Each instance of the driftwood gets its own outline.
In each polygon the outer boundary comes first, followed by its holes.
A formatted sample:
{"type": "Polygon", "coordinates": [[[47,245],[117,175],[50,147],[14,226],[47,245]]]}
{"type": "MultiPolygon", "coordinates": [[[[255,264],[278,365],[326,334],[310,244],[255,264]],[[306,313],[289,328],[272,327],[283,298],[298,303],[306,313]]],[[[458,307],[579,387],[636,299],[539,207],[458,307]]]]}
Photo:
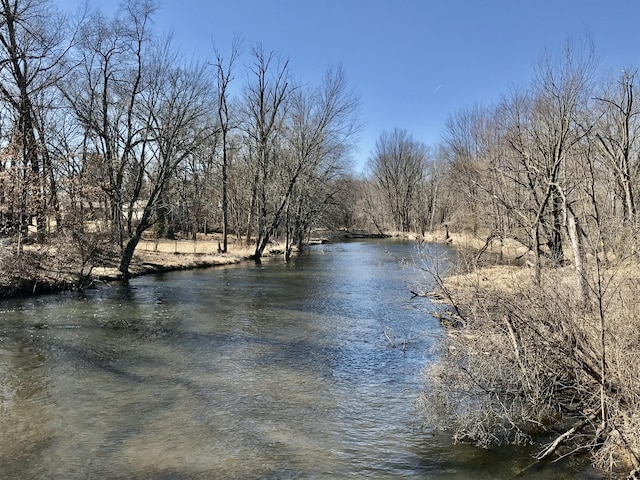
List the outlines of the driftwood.
{"type": "Polygon", "coordinates": [[[586,426],[590,424],[598,417],[598,413],[592,413],[589,417],[585,418],[578,422],[568,430],[560,435],[552,442],[549,445],[545,450],[541,452],[535,457],[537,461],[541,461],[553,454],[557,449],[561,445],[579,430],[586,426]]]}
{"type": "Polygon", "coordinates": [[[570,428],[555,438],[545,449],[535,456],[535,461],[526,467],[519,471],[517,476],[520,477],[549,457],[556,452],[558,448],[580,430],[597,419],[599,412],[598,413],[594,413],[587,417],[579,421],[570,428]]]}
{"type": "Polygon", "coordinates": [[[409,290],[412,295],[412,298],[421,297],[425,297],[430,299],[434,303],[448,303],[448,299],[441,293],[436,291],[426,292],[417,292],[413,290],[409,290]]]}
{"type": "Polygon", "coordinates": [[[376,233],[361,231],[347,231],[343,236],[344,238],[349,239],[356,239],[379,238],[389,238],[390,235],[380,232],[381,233],[376,233]]]}

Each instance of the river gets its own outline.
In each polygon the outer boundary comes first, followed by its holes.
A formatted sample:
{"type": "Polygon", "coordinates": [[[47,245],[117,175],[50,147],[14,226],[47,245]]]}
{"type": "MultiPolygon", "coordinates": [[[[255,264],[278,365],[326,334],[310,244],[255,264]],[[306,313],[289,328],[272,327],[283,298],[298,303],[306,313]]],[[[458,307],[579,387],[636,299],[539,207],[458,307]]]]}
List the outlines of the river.
{"type": "MultiPolygon", "coordinates": [[[[418,254],[414,244],[391,241],[356,241],[318,246],[287,264],[277,260],[143,277],[81,293],[67,293],[3,301],[0,306],[0,479],[340,479],[344,478],[509,479],[531,461],[529,449],[515,448],[486,451],[463,445],[452,445],[446,435],[424,429],[416,404],[421,386],[420,371],[430,359],[441,330],[427,298],[411,298],[410,289],[430,282],[420,271],[404,266],[400,259],[410,260],[418,254]]],[[[524,479],[599,478],[582,463],[565,462],[520,476],[524,479]]]]}

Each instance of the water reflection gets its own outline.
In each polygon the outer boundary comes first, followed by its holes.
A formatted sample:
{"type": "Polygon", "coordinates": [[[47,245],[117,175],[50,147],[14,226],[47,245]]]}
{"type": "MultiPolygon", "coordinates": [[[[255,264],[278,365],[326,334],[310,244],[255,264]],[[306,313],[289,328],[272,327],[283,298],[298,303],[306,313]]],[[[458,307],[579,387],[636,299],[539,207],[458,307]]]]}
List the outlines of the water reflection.
{"type": "MultiPolygon", "coordinates": [[[[3,478],[29,479],[120,478],[396,478],[401,477],[451,479],[511,478],[528,460],[528,451],[509,450],[509,455],[450,445],[445,438],[423,431],[414,405],[420,386],[419,373],[440,330],[424,299],[410,299],[409,284],[421,280],[417,271],[402,269],[397,259],[417,253],[410,244],[387,242],[357,242],[325,246],[286,265],[277,261],[141,278],[78,295],[67,294],[6,302],[0,307],[0,410],[2,430],[0,437],[0,470],[3,478]],[[389,339],[412,339],[405,351],[392,345],[389,339]]],[[[585,469],[564,465],[523,478],[588,478],[585,469]]]]}

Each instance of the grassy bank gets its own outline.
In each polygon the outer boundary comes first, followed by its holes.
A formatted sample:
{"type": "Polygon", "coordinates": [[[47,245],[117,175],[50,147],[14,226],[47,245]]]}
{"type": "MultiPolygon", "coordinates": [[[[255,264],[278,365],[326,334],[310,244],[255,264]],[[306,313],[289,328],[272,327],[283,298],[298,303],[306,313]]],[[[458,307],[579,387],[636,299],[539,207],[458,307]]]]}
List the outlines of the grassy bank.
{"type": "Polygon", "coordinates": [[[523,247],[494,242],[479,259],[476,253],[486,245],[482,238],[454,233],[451,244],[459,249],[461,260],[456,273],[441,279],[441,294],[455,307],[456,321],[447,323],[446,334],[440,343],[437,358],[424,372],[425,386],[423,405],[426,421],[435,428],[447,428],[456,440],[487,447],[494,445],[535,443],[540,448],[535,462],[543,463],[576,454],[589,454],[596,467],[621,478],[638,478],[640,451],[640,302],[637,293],[640,277],[637,258],[630,256],[621,258],[587,255],[586,280],[589,288],[585,297],[569,251],[564,267],[544,267],[538,278],[523,247]]]}
{"type": "MultiPolygon", "coordinates": [[[[0,247],[0,298],[5,298],[86,288],[97,283],[121,279],[122,275],[118,268],[120,253],[116,246],[108,243],[100,243],[98,236],[95,243],[80,243],[72,238],[55,238],[47,243],[24,245],[22,255],[16,255],[15,245],[0,247]]],[[[214,234],[197,234],[196,239],[157,239],[149,236],[142,239],[137,246],[129,270],[131,277],[163,272],[234,264],[250,260],[255,251],[255,245],[247,245],[245,239],[229,238],[227,252],[221,254],[222,235],[214,234]]],[[[308,240],[310,244],[343,240],[348,231],[316,231],[314,238],[308,240]]],[[[263,254],[264,259],[283,255],[285,244],[274,242],[268,246],[263,254]]]]}
{"type": "MultiPolygon", "coordinates": [[[[0,270],[3,274],[0,280],[0,298],[29,295],[82,288],[86,288],[96,283],[122,279],[122,274],[118,271],[119,258],[117,248],[110,246],[105,246],[89,258],[77,246],[70,242],[54,242],[42,245],[27,245],[19,257],[11,247],[4,247],[0,252],[0,270]]],[[[130,270],[132,276],[233,264],[249,260],[254,251],[254,246],[246,246],[242,241],[230,241],[227,253],[219,253],[219,235],[201,235],[195,240],[143,239],[136,248],[130,270]]],[[[283,250],[283,245],[273,244],[265,252],[265,257],[277,255],[283,250]]]]}

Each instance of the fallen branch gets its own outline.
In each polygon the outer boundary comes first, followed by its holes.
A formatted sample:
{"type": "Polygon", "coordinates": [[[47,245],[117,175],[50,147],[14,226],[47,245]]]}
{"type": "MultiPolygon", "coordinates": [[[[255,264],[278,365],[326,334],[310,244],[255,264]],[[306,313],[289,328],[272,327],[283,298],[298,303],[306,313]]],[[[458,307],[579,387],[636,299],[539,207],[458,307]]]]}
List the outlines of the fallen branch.
{"type": "Polygon", "coordinates": [[[588,417],[582,420],[577,423],[567,431],[560,435],[551,443],[547,449],[539,453],[535,458],[539,461],[543,460],[555,452],[559,446],[563,443],[579,430],[588,424],[592,423],[598,416],[599,412],[592,414],[588,417]]]}
{"type": "Polygon", "coordinates": [[[388,334],[387,331],[385,331],[383,332],[385,336],[389,342],[392,348],[396,348],[396,344],[395,343],[388,334]]]}
{"type": "Polygon", "coordinates": [[[487,238],[485,243],[484,245],[479,251],[476,256],[475,261],[476,267],[479,262],[481,257],[486,250],[490,247],[493,242],[493,240],[497,238],[498,239],[503,243],[504,239],[503,235],[499,232],[492,232],[487,238]]]}
{"type": "Polygon", "coordinates": [[[598,416],[598,413],[594,413],[578,422],[569,429],[560,435],[552,442],[551,442],[547,448],[539,453],[535,457],[535,461],[526,467],[519,471],[517,476],[519,477],[523,475],[532,468],[550,456],[566,441],[578,431],[595,420],[598,416]]]}

